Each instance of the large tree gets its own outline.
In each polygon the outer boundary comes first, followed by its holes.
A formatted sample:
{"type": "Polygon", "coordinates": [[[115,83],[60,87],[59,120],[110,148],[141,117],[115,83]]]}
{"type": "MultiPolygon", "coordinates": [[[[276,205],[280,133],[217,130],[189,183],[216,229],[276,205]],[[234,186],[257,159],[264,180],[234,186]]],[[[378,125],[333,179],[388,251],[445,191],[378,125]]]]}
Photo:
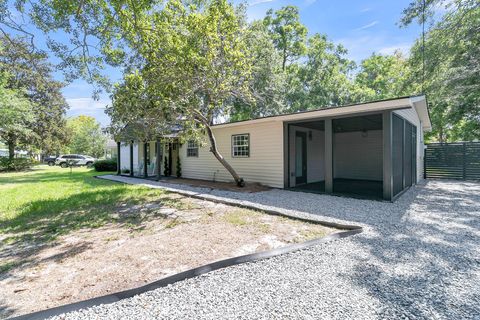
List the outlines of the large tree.
{"type": "Polygon", "coordinates": [[[465,0],[445,1],[426,1],[425,16],[423,16],[423,8],[418,1],[413,2],[405,12],[402,22],[406,24],[418,19],[421,23],[438,5],[447,5],[447,11],[429,29],[425,35],[425,43],[422,38],[418,39],[412,49],[410,62],[417,84],[428,96],[433,126],[433,131],[426,138],[442,142],[451,141],[480,139],[480,65],[479,61],[480,53],[480,3],[476,1],[465,0]]]}
{"type": "MultiPolygon", "coordinates": [[[[225,0],[212,0],[201,6],[187,4],[177,0],[169,0],[161,11],[144,17],[144,21],[136,21],[149,28],[137,30],[130,40],[138,55],[142,57],[144,63],[138,74],[142,78],[134,80],[142,85],[142,94],[149,102],[149,106],[158,110],[157,115],[164,111],[162,118],[181,122],[185,132],[199,132],[203,130],[208,138],[211,152],[232,176],[239,185],[243,185],[243,180],[225,159],[218,149],[212,127],[217,117],[229,114],[234,100],[251,99],[250,81],[251,63],[245,40],[245,24],[236,13],[234,7],[225,0]]],[[[129,113],[132,119],[140,119],[145,116],[145,108],[136,108],[129,113]]],[[[131,101],[121,104],[117,93],[113,107],[118,106],[127,107],[131,101]]],[[[128,80],[123,86],[128,86],[128,80]]],[[[129,75],[126,80],[134,76],[129,75]]]]}
{"type": "Polygon", "coordinates": [[[292,6],[286,6],[276,11],[269,10],[264,20],[265,25],[269,28],[275,45],[281,53],[282,59],[282,69],[285,70],[289,62],[295,61],[303,55],[306,51],[307,29],[300,21],[299,12],[298,7],[292,6]]]}
{"type": "Polygon", "coordinates": [[[362,61],[355,77],[354,83],[355,87],[352,93],[354,96],[354,100],[359,102],[399,97],[413,94],[416,89],[412,82],[412,77],[408,61],[399,50],[392,55],[387,55],[373,54],[368,58],[362,61]]]}
{"type": "Polygon", "coordinates": [[[9,159],[13,159],[15,155],[15,149],[19,144],[24,143],[36,136],[30,128],[35,121],[35,117],[32,104],[30,100],[26,98],[25,94],[22,90],[16,89],[8,88],[7,84],[10,77],[4,73],[0,73],[0,139],[4,141],[7,144],[9,153],[9,159]]]}
{"type": "Polygon", "coordinates": [[[65,128],[66,122],[65,117],[65,113],[68,106],[61,92],[64,84],[53,79],[54,66],[48,62],[46,54],[32,49],[30,45],[23,38],[7,37],[0,37],[0,72],[6,73],[10,75],[5,85],[9,88],[23,91],[25,95],[33,106],[36,121],[28,122],[28,129],[35,133],[26,145],[27,148],[41,150],[46,153],[54,153],[59,151],[61,145],[65,143],[67,137],[65,128]]]}
{"type": "Polygon", "coordinates": [[[355,63],[346,57],[347,51],[342,45],[336,45],[327,39],[326,35],[315,34],[308,39],[308,44],[306,54],[303,58],[303,62],[292,65],[288,71],[289,82],[287,96],[289,106],[291,111],[299,111],[313,109],[317,109],[321,107],[341,105],[350,102],[350,92],[351,84],[350,77],[355,67],[355,63]]]}
{"type": "Polygon", "coordinates": [[[68,120],[67,127],[70,134],[70,141],[66,146],[69,153],[89,155],[95,157],[100,157],[104,154],[106,145],[106,136],[102,131],[100,124],[91,116],[81,115],[68,120]]]}
{"type": "Polygon", "coordinates": [[[243,120],[279,114],[286,111],[287,106],[286,102],[287,78],[286,74],[282,69],[282,59],[274,44],[270,33],[262,21],[254,21],[248,27],[245,38],[249,56],[251,57],[251,74],[248,85],[254,99],[247,101],[244,99],[235,99],[232,111],[229,116],[230,120],[243,120]]]}

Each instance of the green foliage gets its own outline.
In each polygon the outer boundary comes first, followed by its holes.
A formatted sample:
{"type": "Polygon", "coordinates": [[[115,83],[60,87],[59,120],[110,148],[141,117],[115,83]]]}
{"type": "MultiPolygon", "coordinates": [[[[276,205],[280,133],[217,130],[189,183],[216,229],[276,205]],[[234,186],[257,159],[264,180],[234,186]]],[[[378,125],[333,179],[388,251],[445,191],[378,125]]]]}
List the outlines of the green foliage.
{"type": "Polygon", "coordinates": [[[166,157],[164,157],[164,172],[163,170],[164,176],[170,176],[170,169],[168,163],[168,158],[166,157]]]}
{"type": "Polygon", "coordinates": [[[180,158],[181,157],[177,156],[176,165],[176,174],[177,178],[180,178],[182,175],[181,163],[180,158]]]}
{"type": "Polygon", "coordinates": [[[286,104],[285,93],[287,85],[287,78],[286,74],[282,69],[282,61],[281,56],[274,44],[270,33],[264,23],[259,21],[254,21],[248,26],[245,37],[246,45],[249,49],[249,54],[253,62],[248,86],[252,92],[253,101],[246,101],[243,99],[234,99],[233,108],[230,113],[230,119],[234,121],[251,119],[254,118],[279,114],[286,111],[286,104]]]}
{"type": "Polygon", "coordinates": [[[98,160],[93,163],[93,168],[94,166],[95,171],[99,172],[110,171],[116,171],[117,169],[117,160],[115,159],[108,159],[104,160],[98,160]]]}
{"type": "MultiPolygon", "coordinates": [[[[477,60],[480,55],[480,33],[478,28],[480,19],[480,4],[472,7],[470,1],[453,1],[453,5],[458,6],[457,10],[447,12],[440,21],[431,28],[426,35],[425,44],[425,81],[422,88],[428,97],[433,127],[433,131],[427,135],[427,139],[435,141],[456,141],[460,140],[467,141],[480,139],[480,65],[477,60]]],[[[423,67],[423,57],[422,42],[420,38],[412,48],[410,62],[418,87],[422,87],[423,67]]]]}
{"type": "Polygon", "coordinates": [[[105,148],[107,139],[105,135],[102,131],[99,123],[93,117],[82,115],[68,120],[67,127],[71,137],[70,141],[67,146],[69,153],[89,155],[95,157],[99,157],[103,155],[105,148]]]}
{"type": "Polygon", "coordinates": [[[15,147],[22,142],[26,142],[34,136],[34,132],[30,128],[35,121],[34,108],[32,102],[25,97],[25,94],[22,89],[8,88],[7,83],[11,77],[4,73],[0,73],[0,138],[7,143],[9,150],[9,158],[13,160],[15,147]]]}
{"type": "Polygon", "coordinates": [[[351,89],[350,74],[353,70],[355,66],[354,62],[345,57],[347,51],[342,45],[336,45],[328,40],[325,35],[315,34],[308,39],[308,45],[304,62],[292,65],[287,69],[289,80],[287,96],[290,111],[300,111],[344,104],[351,102],[351,89]]]}
{"type": "Polygon", "coordinates": [[[286,70],[287,63],[295,61],[305,53],[306,49],[306,43],[307,29],[300,21],[299,12],[298,7],[292,6],[286,6],[276,11],[269,10],[264,20],[264,22],[271,32],[273,41],[277,49],[281,52],[282,58],[282,69],[286,70]]]}
{"type": "Polygon", "coordinates": [[[23,171],[31,168],[35,163],[36,162],[29,158],[16,158],[10,159],[6,157],[0,157],[0,171],[23,171]]]}
{"type": "Polygon", "coordinates": [[[36,50],[24,39],[5,36],[0,36],[0,73],[8,74],[5,84],[7,88],[21,92],[21,96],[28,100],[32,110],[25,113],[27,119],[21,126],[22,130],[30,132],[27,139],[18,138],[17,143],[27,150],[41,150],[48,154],[58,153],[67,139],[65,113],[68,106],[61,92],[64,84],[53,79],[54,67],[48,61],[48,56],[44,53],[36,50]]]}
{"type": "Polygon", "coordinates": [[[411,72],[406,58],[398,51],[393,55],[384,55],[374,54],[361,62],[360,68],[355,78],[355,95],[354,100],[360,102],[400,97],[414,94],[414,90],[411,84],[411,72]]]}

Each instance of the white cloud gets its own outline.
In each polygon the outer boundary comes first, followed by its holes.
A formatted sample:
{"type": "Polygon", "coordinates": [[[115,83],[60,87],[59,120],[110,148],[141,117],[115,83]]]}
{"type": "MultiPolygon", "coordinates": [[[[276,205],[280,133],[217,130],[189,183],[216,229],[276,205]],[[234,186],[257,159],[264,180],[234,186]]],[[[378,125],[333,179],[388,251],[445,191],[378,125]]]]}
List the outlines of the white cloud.
{"type": "Polygon", "coordinates": [[[406,43],[400,43],[395,45],[384,47],[379,49],[378,52],[379,53],[383,55],[390,55],[394,53],[394,52],[398,50],[404,54],[406,56],[408,56],[412,45],[411,43],[404,42],[406,43]]]}
{"type": "Polygon", "coordinates": [[[66,100],[70,107],[67,111],[67,117],[73,117],[81,115],[88,115],[93,117],[100,122],[102,126],[107,126],[110,122],[109,118],[104,111],[106,106],[112,102],[106,99],[102,99],[97,101],[91,98],[67,98],[66,100]]]}
{"type": "Polygon", "coordinates": [[[111,102],[108,100],[99,100],[97,101],[91,98],[67,98],[66,100],[70,107],[71,112],[72,111],[90,110],[99,109],[105,109],[105,107],[111,102]]]}
{"type": "Polygon", "coordinates": [[[380,22],[378,21],[374,21],[370,23],[363,26],[354,30],[358,31],[363,30],[364,30],[372,27],[378,24],[380,22]]]}
{"type": "Polygon", "coordinates": [[[353,35],[349,37],[335,39],[334,42],[344,45],[348,52],[349,58],[359,63],[360,61],[369,57],[373,53],[388,54],[392,54],[396,49],[400,49],[403,53],[408,54],[410,48],[413,43],[401,37],[392,37],[387,34],[378,34],[374,35],[356,36],[353,35]]]}
{"type": "Polygon", "coordinates": [[[249,2],[249,6],[255,6],[260,4],[267,3],[275,1],[276,0],[253,0],[249,2]]]}
{"type": "Polygon", "coordinates": [[[368,12],[372,10],[370,7],[367,7],[362,9],[361,8],[360,13],[363,13],[368,12]]]}

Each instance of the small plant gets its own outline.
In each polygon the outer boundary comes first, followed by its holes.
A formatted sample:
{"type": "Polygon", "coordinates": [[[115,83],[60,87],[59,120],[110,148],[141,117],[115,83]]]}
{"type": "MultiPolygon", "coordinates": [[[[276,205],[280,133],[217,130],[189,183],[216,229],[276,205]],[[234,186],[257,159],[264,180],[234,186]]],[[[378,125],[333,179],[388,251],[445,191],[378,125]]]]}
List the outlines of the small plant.
{"type": "Polygon", "coordinates": [[[115,159],[109,159],[105,160],[98,160],[94,162],[93,166],[97,172],[110,171],[116,171],[117,169],[117,160],[115,159]]]}
{"type": "Polygon", "coordinates": [[[181,167],[180,157],[178,155],[177,157],[176,170],[176,174],[177,178],[180,178],[182,174],[181,167]]]}
{"type": "Polygon", "coordinates": [[[122,169],[121,172],[125,174],[129,174],[130,172],[130,170],[128,169],[122,169]]]}
{"type": "Polygon", "coordinates": [[[169,229],[181,224],[182,222],[177,218],[170,220],[165,226],[165,228],[169,229]]]}
{"type": "Polygon", "coordinates": [[[166,156],[164,159],[164,176],[169,176],[170,174],[170,169],[168,163],[168,159],[166,156]]]}

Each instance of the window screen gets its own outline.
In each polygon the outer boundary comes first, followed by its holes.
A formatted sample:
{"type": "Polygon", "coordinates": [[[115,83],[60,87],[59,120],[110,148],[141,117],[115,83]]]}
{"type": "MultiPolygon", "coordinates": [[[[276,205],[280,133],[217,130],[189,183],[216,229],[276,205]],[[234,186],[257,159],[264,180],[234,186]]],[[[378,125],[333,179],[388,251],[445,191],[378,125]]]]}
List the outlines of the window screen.
{"type": "Polygon", "coordinates": [[[412,133],[413,129],[411,124],[409,122],[405,121],[405,139],[404,162],[404,177],[405,187],[413,185],[412,184],[412,175],[413,177],[412,171],[414,159],[412,159],[412,133]]]}
{"type": "Polygon", "coordinates": [[[393,186],[393,195],[395,196],[403,190],[404,186],[403,177],[404,179],[404,163],[403,159],[404,147],[404,120],[396,115],[393,115],[392,122],[392,164],[393,186]]]}
{"type": "Polygon", "coordinates": [[[198,157],[198,144],[194,141],[188,141],[187,146],[187,157],[198,157]]]}
{"type": "Polygon", "coordinates": [[[240,134],[238,135],[233,135],[232,138],[232,156],[235,157],[249,157],[249,134],[240,134]]]}

